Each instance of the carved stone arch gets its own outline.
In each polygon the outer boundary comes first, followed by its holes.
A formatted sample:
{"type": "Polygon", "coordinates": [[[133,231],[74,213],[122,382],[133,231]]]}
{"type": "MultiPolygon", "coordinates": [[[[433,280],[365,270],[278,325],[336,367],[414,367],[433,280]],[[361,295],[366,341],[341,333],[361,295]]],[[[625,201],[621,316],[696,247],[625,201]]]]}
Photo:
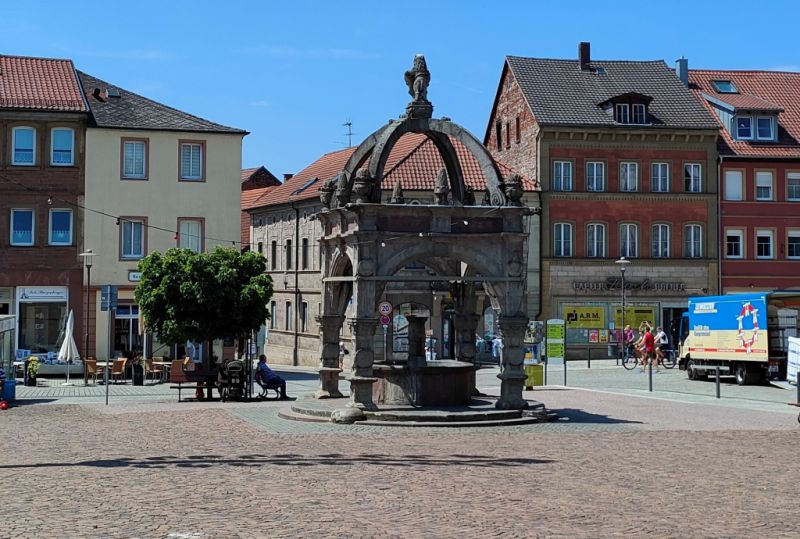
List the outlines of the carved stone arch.
{"type": "MultiPolygon", "coordinates": [[[[326,314],[344,315],[346,310],[348,301],[352,294],[353,285],[352,282],[342,281],[331,281],[324,284],[325,300],[328,304],[329,309],[325,310],[326,314]]],[[[353,276],[353,268],[352,259],[345,250],[344,252],[337,248],[333,255],[333,259],[330,266],[328,276],[332,277],[353,276]]]]}
{"type": "MultiPolygon", "coordinates": [[[[436,258],[434,251],[429,243],[423,243],[407,247],[396,253],[388,257],[381,260],[377,270],[377,275],[389,276],[394,275],[407,264],[413,261],[420,260],[430,261],[436,258]]],[[[477,274],[486,275],[492,275],[491,268],[479,262],[472,256],[458,253],[469,266],[475,266],[477,274]]]]}
{"type": "Polygon", "coordinates": [[[490,194],[490,198],[492,206],[502,206],[506,204],[506,197],[501,188],[502,177],[495,163],[486,147],[473,135],[467,130],[459,125],[443,119],[430,119],[430,126],[432,130],[459,140],[476,159],[481,167],[486,183],[486,187],[490,194]]]}

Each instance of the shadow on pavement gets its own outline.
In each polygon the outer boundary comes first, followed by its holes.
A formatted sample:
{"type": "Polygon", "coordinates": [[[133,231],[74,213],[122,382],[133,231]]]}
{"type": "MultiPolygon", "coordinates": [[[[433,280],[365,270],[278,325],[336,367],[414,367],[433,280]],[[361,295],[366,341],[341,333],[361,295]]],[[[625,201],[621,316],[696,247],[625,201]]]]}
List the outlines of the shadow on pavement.
{"type": "Polygon", "coordinates": [[[12,408],[26,405],[43,404],[51,403],[60,400],[55,398],[33,398],[17,397],[11,406],[12,408]]]}
{"type": "Polygon", "coordinates": [[[560,408],[548,409],[548,411],[556,413],[560,421],[565,418],[571,423],[602,424],[641,424],[644,422],[638,421],[634,421],[615,418],[606,415],[594,414],[579,409],[560,408]]]}
{"type": "Polygon", "coordinates": [[[243,455],[232,457],[225,457],[218,455],[197,455],[182,457],[172,456],[87,460],[75,462],[63,462],[12,464],[0,465],[0,469],[85,467],[108,468],[206,468],[222,466],[252,467],[271,466],[349,466],[359,464],[399,467],[412,466],[457,466],[502,467],[525,466],[533,464],[547,464],[555,461],[548,459],[518,458],[505,458],[477,455],[420,455],[416,454],[402,455],[391,455],[371,454],[349,455],[331,453],[319,455],[279,454],[270,456],[260,455],[243,455]]]}

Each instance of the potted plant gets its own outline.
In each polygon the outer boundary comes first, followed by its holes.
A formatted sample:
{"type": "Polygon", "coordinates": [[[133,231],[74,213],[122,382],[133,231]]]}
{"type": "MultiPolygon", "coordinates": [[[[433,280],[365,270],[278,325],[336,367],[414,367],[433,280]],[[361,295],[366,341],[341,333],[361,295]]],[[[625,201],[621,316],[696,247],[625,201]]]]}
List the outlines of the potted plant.
{"type": "Polygon", "coordinates": [[[36,356],[30,356],[27,361],[27,371],[26,386],[37,386],[37,377],[39,370],[39,358],[36,356]]]}

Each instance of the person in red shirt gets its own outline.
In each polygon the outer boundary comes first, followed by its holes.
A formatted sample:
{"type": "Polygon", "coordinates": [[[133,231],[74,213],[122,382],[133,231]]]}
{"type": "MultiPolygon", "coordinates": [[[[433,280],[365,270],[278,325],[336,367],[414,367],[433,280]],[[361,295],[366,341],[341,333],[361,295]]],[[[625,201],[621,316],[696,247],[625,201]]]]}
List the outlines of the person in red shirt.
{"type": "Polygon", "coordinates": [[[658,361],[657,357],[655,353],[655,340],[650,327],[646,325],[645,331],[643,338],[644,356],[647,361],[652,361],[653,365],[658,369],[658,361]]]}

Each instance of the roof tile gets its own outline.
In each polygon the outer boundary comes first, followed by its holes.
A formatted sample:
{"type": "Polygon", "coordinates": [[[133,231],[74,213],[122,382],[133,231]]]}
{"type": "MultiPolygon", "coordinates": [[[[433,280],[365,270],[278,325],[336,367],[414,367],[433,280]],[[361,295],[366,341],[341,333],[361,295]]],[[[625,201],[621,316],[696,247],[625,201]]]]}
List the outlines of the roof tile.
{"type": "Polygon", "coordinates": [[[36,58],[0,55],[0,108],[80,112],[88,112],[72,61],[63,59],[36,58]]]}
{"type": "MultiPolygon", "coordinates": [[[[690,87],[698,99],[708,110],[714,112],[714,107],[702,96],[702,93],[724,102],[750,103],[763,102],[783,110],[778,115],[778,142],[750,141],[734,140],[727,125],[722,127],[718,141],[718,149],[721,155],[733,155],[751,157],[773,157],[782,158],[791,157],[800,158],[800,72],[709,70],[689,70],[690,87]],[[719,93],[710,82],[714,80],[731,80],[740,94],[719,93]]],[[[723,123],[718,120],[719,126],[723,123]]],[[[743,106],[736,108],[748,108],[743,106]]]]}

